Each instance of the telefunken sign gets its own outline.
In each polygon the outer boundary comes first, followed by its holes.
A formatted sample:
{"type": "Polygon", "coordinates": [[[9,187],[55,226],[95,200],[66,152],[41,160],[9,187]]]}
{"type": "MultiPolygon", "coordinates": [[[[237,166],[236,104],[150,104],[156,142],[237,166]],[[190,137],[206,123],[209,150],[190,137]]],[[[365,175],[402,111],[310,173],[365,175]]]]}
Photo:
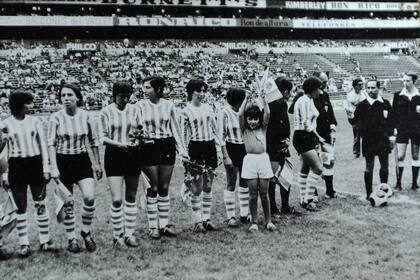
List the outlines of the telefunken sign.
{"type": "Polygon", "coordinates": [[[1,3],[17,3],[40,4],[80,4],[93,5],[97,4],[114,5],[150,5],[175,6],[179,5],[188,6],[199,6],[222,7],[245,7],[266,8],[266,0],[36,0],[2,0],[1,3]]]}

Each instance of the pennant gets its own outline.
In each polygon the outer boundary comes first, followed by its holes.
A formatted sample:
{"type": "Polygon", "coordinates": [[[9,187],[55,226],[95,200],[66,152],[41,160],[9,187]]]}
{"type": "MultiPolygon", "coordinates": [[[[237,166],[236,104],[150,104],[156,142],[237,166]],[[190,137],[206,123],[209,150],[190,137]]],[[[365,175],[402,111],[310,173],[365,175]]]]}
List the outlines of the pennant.
{"type": "Polygon", "coordinates": [[[277,170],[274,175],[274,179],[276,183],[283,187],[287,190],[289,190],[293,182],[294,177],[293,172],[293,165],[291,161],[287,158],[286,157],[283,167],[279,166],[277,170]]]}
{"type": "Polygon", "coordinates": [[[7,237],[13,230],[16,227],[17,223],[17,207],[13,198],[12,192],[8,191],[7,190],[8,196],[8,197],[6,202],[0,212],[0,227],[1,233],[3,237],[7,237]]]}
{"type": "Polygon", "coordinates": [[[60,180],[55,180],[57,186],[55,189],[54,196],[57,204],[55,212],[57,220],[58,223],[62,223],[64,220],[66,213],[67,207],[72,205],[73,203],[73,196],[71,193],[64,185],[60,180]]]}

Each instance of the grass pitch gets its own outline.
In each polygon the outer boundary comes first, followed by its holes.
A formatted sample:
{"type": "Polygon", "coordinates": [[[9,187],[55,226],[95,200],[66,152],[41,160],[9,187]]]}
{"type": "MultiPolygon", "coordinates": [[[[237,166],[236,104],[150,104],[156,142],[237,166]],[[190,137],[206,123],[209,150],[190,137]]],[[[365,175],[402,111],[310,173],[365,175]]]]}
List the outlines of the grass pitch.
{"type": "MultiPolygon", "coordinates": [[[[219,227],[220,231],[203,234],[192,234],[190,211],[180,200],[179,190],[183,177],[183,169],[177,165],[171,184],[171,209],[170,222],[176,226],[180,236],[173,238],[163,238],[157,241],[148,239],[145,210],[140,209],[136,234],[140,242],[140,248],[115,251],[112,247],[112,228],[109,222],[110,193],[105,178],[97,183],[97,210],[93,225],[94,236],[99,248],[95,253],[82,252],[76,255],[67,252],[64,226],[57,224],[53,215],[54,204],[51,187],[48,193],[51,217],[51,234],[53,241],[63,249],[57,254],[38,253],[37,230],[33,220],[33,203],[29,208],[30,225],[29,234],[34,254],[24,261],[15,255],[12,259],[0,263],[0,279],[196,279],[386,279],[419,279],[420,267],[420,257],[418,247],[420,240],[418,217],[420,201],[419,194],[409,191],[395,194],[387,207],[374,208],[358,196],[364,197],[363,177],[364,159],[353,159],[351,128],[343,112],[337,111],[339,125],[336,152],[337,160],[334,179],[336,190],[346,193],[342,198],[331,200],[321,200],[322,210],[317,213],[306,213],[301,217],[283,216],[276,221],[277,229],[273,234],[261,229],[257,234],[247,233],[248,225],[229,230],[224,223],[225,215],[223,196],[225,181],[223,166],[218,168],[219,174],[214,183],[212,219],[219,227]]],[[[14,231],[5,241],[7,251],[15,251],[18,247],[17,235],[14,231]]],[[[403,184],[407,190],[411,183],[411,168],[406,168],[403,184]]],[[[291,197],[291,204],[299,209],[298,200],[298,189],[294,186],[291,197]]],[[[80,192],[76,191],[76,204],[77,222],[80,226],[80,192]]],[[[394,163],[390,154],[390,185],[395,184],[394,163]]],[[[379,164],[375,168],[374,184],[378,182],[379,164]]],[[[300,164],[292,147],[293,158],[296,167],[300,164]]]]}

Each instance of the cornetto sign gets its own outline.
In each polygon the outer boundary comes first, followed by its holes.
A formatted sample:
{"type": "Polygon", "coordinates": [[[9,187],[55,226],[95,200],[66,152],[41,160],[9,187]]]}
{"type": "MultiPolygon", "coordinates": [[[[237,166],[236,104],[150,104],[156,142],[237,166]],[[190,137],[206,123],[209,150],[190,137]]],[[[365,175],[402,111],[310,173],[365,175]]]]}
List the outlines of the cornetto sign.
{"type": "Polygon", "coordinates": [[[66,45],[66,49],[71,52],[82,52],[93,51],[91,52],[97,51],[97,45],[93,43],[67,43],[66,45]]]}
{"type": "Polygon", "coordinates": [[[198,6],[221,7],[245,7],[266,8],[266,0],[37,0],[39,1],[31,0],[2,0],[1,3],[17,3],[40,4],[80,4],[93,5],[97,4],[120,5],[150,5],[175,6],[179,5],[190,6],[198,6]]]}

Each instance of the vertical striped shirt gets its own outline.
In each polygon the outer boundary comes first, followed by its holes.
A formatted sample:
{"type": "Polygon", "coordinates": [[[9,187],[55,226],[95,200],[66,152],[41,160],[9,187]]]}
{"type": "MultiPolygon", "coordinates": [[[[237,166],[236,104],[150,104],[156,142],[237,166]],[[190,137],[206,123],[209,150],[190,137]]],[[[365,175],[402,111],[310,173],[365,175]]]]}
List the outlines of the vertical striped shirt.
{"type": "Polygon", "coordinates": [[[312,98],[310,98],[304,93],[296,102],[294,106],[294,126],[295,130],[304,130],[308,132],[314,131],[316,128],[316,121],[319,114],[318,110],[316,108],[312,98]]]}
{"type": "Polygon", "coordinates": [[[175,138],[178,151],[186,151],[182,141],[180,128],[177,121],[176,110],[174,103],[168,100],[161,98],[157,104],[152,103],[149,99],[144,99],[139,101],[136,105],[139,109],[139,116],[142,122],[145,133],[148,137],[156,139],[162,139],[171,137],[175,138]]]}
{"type": "Polygon", "coordinates": [[[189,104],[181,111],[181,130],[183,135],[186,136],[183,141],[187,142],[188,140],[193,141],[210,141],[215,139],[218,144],[218,139],[215,116],[213,110],[210,105],[206,104],[201,104],[200,106],[196,106],[189,104]]]}
{"type": "Polygon", "coordinates": [[[121,143],[126,143],[130,141],[128,136],[131,130],[138,127],[141,124],[138,113],[138,110],[136,106],[131,104],[127,104],[124,110],[119,110],[115,103],[111,103],[111,104],[102,109],[100,114],[99,137],[101,143],[104,143],[104,138],[108,138],[114,141],[121,143]]]}
{"type": "Polygon", "coordinates": [[[9,158],[26,158],[41,155],[43,162],[43,168],[44,172],[49,172],[49,163],[47,147],[45,135],[41,120],[37,117],[26,115],[23,120],[19,120],[12,116],[9,117],[3,121],[0,125],[3,135],[7,140],[9,158]]]}
{"type": "Polygon", "coordinates": [[[97,138],[94,132],[94,123],[92,118],[88,112],[79,108],[75,115],[71,116],[66,113],[65,110],[61,110],[52,114],[49,120],[48,127],[48,146],[55,146],[58,154],[71,154],[71,155],[83,153],[87,153],[86,140],[89,140],[90,146],[98,146],[97,138]]]}
{"type": "Polygon", "coordinates": [[[221,109],[218,119],[218,127],[219,137],[222,143],[221,145],[225,145],[225,142],[236,144],[242,144],[244,143],[240,126],[239,119],[239,113],[233,110],[231,106],[228,105],[221,109]]]}

